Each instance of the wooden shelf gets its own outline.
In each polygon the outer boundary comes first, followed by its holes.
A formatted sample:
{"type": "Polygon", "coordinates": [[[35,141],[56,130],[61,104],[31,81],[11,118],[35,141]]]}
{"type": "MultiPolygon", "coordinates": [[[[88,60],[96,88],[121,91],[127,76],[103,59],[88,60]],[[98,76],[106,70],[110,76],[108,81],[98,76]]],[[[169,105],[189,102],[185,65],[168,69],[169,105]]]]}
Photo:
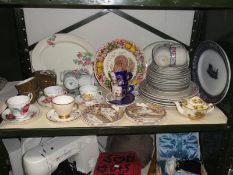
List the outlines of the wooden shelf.
{"type": "MultiPolygon", "coordinates": [[[[7,122],[3,121],[0,125],[0,137],[26,137],[49,136],[62,136],[85,135],[101,135],[124,134],[148,134],[170,132],[182,132],[205,131],[211,131],[224,130],[228,129],[227,126],[228,120],[226,116],[220,109],[216,107],[215,109],[206,115],[203,119],[194,121],[187,118],[178,113],[177,108],[166,108],[167,113],[163,120],[156,124],[150,125],[140,125],[129,120],[124,116],[117,124],[112,126],[94,127],[89,126],[84,123],[81,117],[76,120],[69,122],[65,122],[61,123],[49,121],[46,117],[46,115],[50,108],[40,106],[39,104],[35,103],[34,105],[39,108],[40,112],[38,116],[27,121],[21,122],[7,122]]],[[[5,100],[8,98],[17,94],[17,92],[14,86],[17,82],[9,82],[1,92],[0,95],[1,96],[0,101],[5,100]]],[[[107,92],[107,91],[100,87],[100,89],[103,93],[104,96],[107,92]]],[[[142,102],[140,98],[136,98],[136,102],[142,102]]]]}
{"type": "Polygon", "coordinates": [[[131,121],[125,116],[116,124],[111,126],[107,126],[95,127],[86,125],[82,119],[82,117],[70,122],[61,122],[63,123],[49,121],[46,117],[47,112],[51,109],[43,107],[37,104],[33,104],[40,109],[40,113],[35,117],[27,121],[21,122],[8,122],[3,121],[0,125],[0,137],[23,137],[46,136],[52,136],[93,135],[101,135],[124,134],[150,134],[162,132],[181,132],[204,131],[214,131],[227,129],[227,118],[220,109],[216,108],[211,112],[206,115],[203,119],[196,121],[191,120],[181,115],[177,112],[176,108],[166,108],[167,113],[163,120],[158,123],[147,125],[139,124],[131,121]]]}

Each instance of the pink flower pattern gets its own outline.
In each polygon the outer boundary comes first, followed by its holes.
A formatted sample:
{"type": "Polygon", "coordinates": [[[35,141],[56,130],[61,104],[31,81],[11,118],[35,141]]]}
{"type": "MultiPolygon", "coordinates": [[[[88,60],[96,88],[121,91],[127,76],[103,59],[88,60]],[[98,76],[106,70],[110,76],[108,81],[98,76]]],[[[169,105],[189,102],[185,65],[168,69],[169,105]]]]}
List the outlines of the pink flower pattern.
{"type": "Polygon", "coordinates": [[[92,64],[93,63],[92,60],[93,54],[88,52],[79,52],[76,54],[77,58],[73,60],[74,63],[78,65],[87,66],[92,64]]]}

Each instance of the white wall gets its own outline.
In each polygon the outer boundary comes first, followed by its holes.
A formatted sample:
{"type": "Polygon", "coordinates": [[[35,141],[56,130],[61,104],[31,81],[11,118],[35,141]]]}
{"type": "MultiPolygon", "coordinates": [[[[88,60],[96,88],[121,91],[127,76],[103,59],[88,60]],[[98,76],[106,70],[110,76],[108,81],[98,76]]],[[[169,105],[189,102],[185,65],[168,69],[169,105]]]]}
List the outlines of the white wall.
{"type": "MultiPolygon", "coordinates": [[[[103,44],[116,38],[123,38],[134,42],[142,49],[149,44],[162,39],[154,34],[113,13],[110,13],[71,32],[72,33],[85,39],[91,43],[97,51],[103,44]]],[[[29,45],[39,41],[44,38],[88,17],[102,10],[103,9],[55,9],[43,8],[24,8],[25,19],[28,41],[29,45]]],[[[193,19],[194,11],[168,10],[122,10],[126,13],[169,35],[186,44],[189,45],[190,41],[193,19]]]]}

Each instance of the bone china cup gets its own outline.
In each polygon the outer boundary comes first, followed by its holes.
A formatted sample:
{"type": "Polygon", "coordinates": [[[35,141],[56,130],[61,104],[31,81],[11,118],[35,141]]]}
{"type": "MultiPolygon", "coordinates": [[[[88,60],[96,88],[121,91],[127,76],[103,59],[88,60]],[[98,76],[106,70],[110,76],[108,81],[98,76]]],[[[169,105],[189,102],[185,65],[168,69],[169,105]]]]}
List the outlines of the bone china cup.
{"type": "Polygon", "coordinates": [[[19,120],[27,116],[30,104],[30,102],[32,98],[32,94],[27,95],[29,96],[24,95],[14,96],[8,99],[7,101],[7,105],[9,109],[11,112],[11,114],[15,116],[15,118],[19,120]]]}
{"type": "Polygon", "coordinates": [[[46,87],[44,90],[44,94],[49,97],[53,97],[61,95],[64,95],[65,93],[64,89],[60,86],[48,86],[50,87],[46,87]]]}
{"type": "Polygon", "coordinates": [[[80,90],[79,88],[81,96],[84,101],[90,101],[97,98],[98,95],[102,95],[102,92],[98,90],[98,87],[93,85],[85,85],[81,87],[80,86],[80,90]]]}
{"type": "Polygon", "coordinates": [[[70,113],[71,113],[74,107],[75,101],[73,97],[71,96],[66,95],[62,95],[60,96],[54,97],[52,101],[52,105],[54,109],[59,116],[60,119],[65,119],[70,117],[70,113]]]}

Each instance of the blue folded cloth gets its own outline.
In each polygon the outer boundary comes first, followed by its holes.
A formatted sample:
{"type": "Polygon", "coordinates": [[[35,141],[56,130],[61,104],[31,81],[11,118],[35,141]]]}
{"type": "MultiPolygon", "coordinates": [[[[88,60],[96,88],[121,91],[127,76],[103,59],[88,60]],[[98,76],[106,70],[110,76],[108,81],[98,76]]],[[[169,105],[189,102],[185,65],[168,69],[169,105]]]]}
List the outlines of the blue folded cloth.
{"type": "Polygon", "coordinates": [[[200,151],[199,138],[199,134],[196,132],[192,132],[188,133],[175,133],[157,134],[156,136],[157,156],[157,160],[165,160],[172,157],[173,156],[178,160],[187,160],[200,159],[200,151]]]}

